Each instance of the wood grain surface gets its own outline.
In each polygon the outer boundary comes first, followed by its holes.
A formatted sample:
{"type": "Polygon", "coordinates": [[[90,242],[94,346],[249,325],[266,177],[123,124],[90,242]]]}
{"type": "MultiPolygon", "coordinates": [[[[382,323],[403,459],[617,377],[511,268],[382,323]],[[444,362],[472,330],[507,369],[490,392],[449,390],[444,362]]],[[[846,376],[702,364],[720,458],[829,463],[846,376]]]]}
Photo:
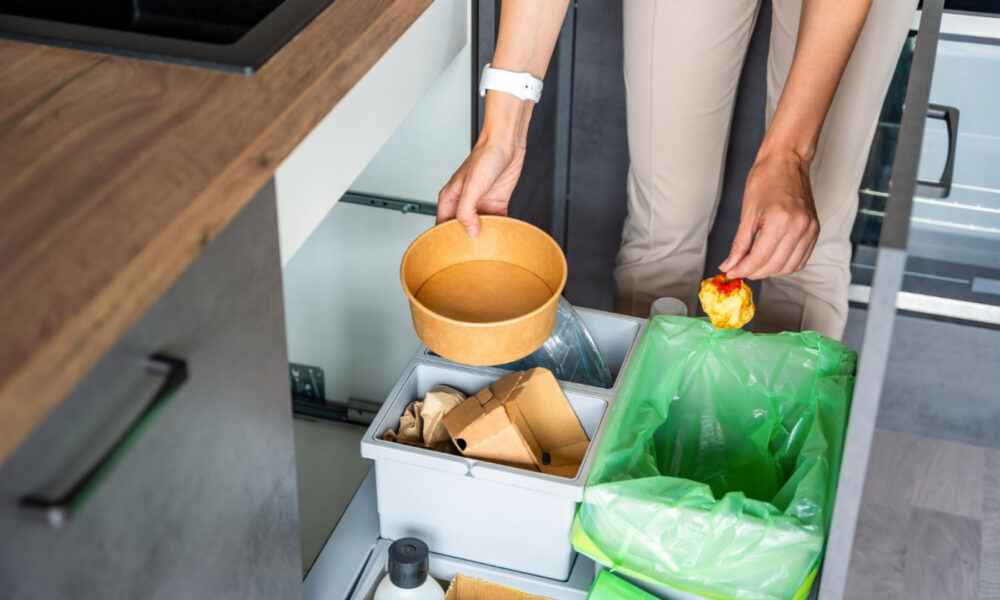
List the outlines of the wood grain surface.
{"type": "Polygon", "coordinates": [[[1000,450],[881,429],[876,429],[855,538],[845,596],[846,600],[889,600],[936,599],[1000,600],[1000,472],[1000,450]]]}
{"type": "Polygon", "coordinates": [[[430,4],[431,0],[336,0],[253,76],[0,40],[0,332],[0,457],[2,461],[240,210],[304,136],[322,119],[430,4]]]}
{"type": "Polygon", "coordinates": [[[944,512],[917,508],[911,512],[909,526],[902,598],[910,600],[977,600],[979,596],[978,579],[981,539],[980,523],[976,520],[944,512]]]}

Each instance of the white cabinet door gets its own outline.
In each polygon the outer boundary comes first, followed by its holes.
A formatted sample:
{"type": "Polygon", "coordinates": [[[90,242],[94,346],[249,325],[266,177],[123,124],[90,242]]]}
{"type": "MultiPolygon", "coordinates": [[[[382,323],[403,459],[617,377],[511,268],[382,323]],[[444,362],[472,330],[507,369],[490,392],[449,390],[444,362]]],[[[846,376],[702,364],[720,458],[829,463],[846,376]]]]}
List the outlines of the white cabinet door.
{"type": "Polygon", "coordinates": [[[407,301],[399,281],[398,269],[403,253],[411,241],[435,222],[432,216],[369,207],[344,202],[336,205],[283,270],[289,361],[319,366],[325,371],[326,398],[339,401],[355,398],[381,403],[420,344],[412,325],[407,301]]]}
{"type": "MultiPolygon", "coordinates": [[[[280,239],[283,264],[287,264],[351,184],[365,168],[419,102],[460,55],[469,55],[469,0],[435,0],[394,45],[289,156],[276,171],[280,239]]],[[[461,137],[467,144],[471,120],[470,116],[456,120],[455,131],[445,135],[461,137]]],[[[436,94],[447,96],[453,93],[463,74],[457,66],[446,80],[446,88],[436,94]]],[[[388,161],[394,164],[416,161],[415,169],[419,172],[419,162],[427,159],[424,150],[406,153],[412,158],[393,158],[388,161]]],[[[467,83],[456,93],[468,105],[471,76],[470,67],[464,71],[467,83]]],[[[436,162],[450,162],[452,152],[441,158],[436,162]]],[[[367,188],[377,190],[378,186],[372,183],[367,188]]],[[[448,97],[448,103],[461,101],[448,97]]],[[[438,130],[438,138],[446,133],[438,130]]]]}

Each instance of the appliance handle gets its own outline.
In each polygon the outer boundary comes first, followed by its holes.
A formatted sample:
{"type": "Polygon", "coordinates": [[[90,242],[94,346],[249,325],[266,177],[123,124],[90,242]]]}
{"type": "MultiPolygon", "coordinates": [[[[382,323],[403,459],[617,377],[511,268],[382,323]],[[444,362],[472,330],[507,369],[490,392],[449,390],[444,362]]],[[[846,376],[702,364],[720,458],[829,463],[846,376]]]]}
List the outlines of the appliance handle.
{"type": "Polygon", "coordinates": [[[147,371],[163,376],[163,381],[143,408],[95,463],[62,493],[55,497],[43,492],[28,495],[21,498],[19,502],[20,507],[27,512],[44,518],[54,528],[59,527],[80,510],[89,498],[134,445],[168,401],[187,379],[187,363],[183,360],[158,353],[142,359],[140,363],[147,371]]]}
{"type": "Polygon", "coordinates": [[[943,120],[946,125],[948,136],[948,149],[946,161],[939,181],[933,182],[918,180],[916,186],[915,195],[930,198],[945,198],[950,195],[957,142],[959,110],[955,107],[933,104],[928,105],[927,118],[943,120]]]}

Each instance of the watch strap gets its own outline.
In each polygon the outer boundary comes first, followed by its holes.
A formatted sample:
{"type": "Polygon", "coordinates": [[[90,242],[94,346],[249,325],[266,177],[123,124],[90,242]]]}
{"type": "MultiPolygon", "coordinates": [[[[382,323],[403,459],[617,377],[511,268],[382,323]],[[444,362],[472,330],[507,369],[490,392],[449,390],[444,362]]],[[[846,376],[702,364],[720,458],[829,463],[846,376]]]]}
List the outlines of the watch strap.
{"type": "Polygon", "coordinates": [[[484,67],[480,81],[480,96],[485,96],[487,90],[491,89],[511,94],[523,100],[531,100],[537,103],[540,99],[543,86],[543,82],[526,72],[516,72],[492,68],[489,63],[484,67]]]}

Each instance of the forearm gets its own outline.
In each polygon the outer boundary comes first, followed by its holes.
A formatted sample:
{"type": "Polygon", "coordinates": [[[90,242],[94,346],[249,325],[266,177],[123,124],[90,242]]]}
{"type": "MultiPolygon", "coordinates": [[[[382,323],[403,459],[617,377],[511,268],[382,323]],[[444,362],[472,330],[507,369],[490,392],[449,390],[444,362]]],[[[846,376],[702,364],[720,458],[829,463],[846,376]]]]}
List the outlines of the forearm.
{"type": "Polygon", "coordinates": [[[761,146],[760,156],[792,152],[807,166],[814,156],[822,127],[837,87],[857,40],[868,13],[872,0],[804,0],[799,25],[798,39],[791,68],[772,122],[761,146]]]}
{"type": "MultiPolygon", "coordinates": [[[[503,0],[501,8],[501,16],[496,48],[492,62],[494,68],[518,72],[528,72],[539,79],[543,79],[555,45],[568,4],[568,0],[503,0]]],[[[534,103],[530,101],[523,101],[511,95],[491,90],[487,92],[481,141],[487,141],[524,146],[531,113],[534,103]]]]}

